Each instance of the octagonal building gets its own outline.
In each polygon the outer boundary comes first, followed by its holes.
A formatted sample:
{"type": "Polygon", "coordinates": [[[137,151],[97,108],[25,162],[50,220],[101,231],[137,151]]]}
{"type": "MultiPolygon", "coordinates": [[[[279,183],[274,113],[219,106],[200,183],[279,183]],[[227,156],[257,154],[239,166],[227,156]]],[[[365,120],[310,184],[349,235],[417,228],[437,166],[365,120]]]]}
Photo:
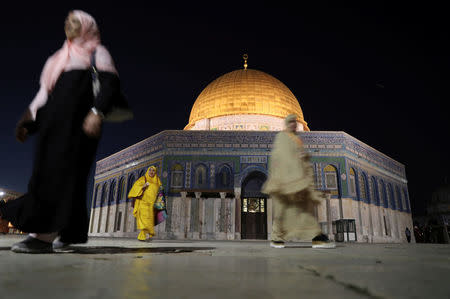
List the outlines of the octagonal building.
{"type": "Polygon", "coordinates": [[[315,212],[324,233],[339,241],[371,242],[406,242],[405,229],[413,230],[405,166],[344,132],[338,131],[310,131],[299,102],[292,92],[281,81],[262,71],[246,68],[227,73],[210,83],[200,94],[193,105],[188,123],[183,130],[163,131],[104,159],[97,162],[92,200],[89,236],[136,237],[137,232],[131,204],[126,195],[135,181],[152,165],[156,166],[166,192],[168,220],[155,227],[156,239],[204,239],[219,240],[270,239],[272,220],[272,201],[260,189],[268,174],[267,169],[272,143],[277,132],[283,129],[283,120],[289,114],[296,114],[298,118],[298,133],[303,139],[305,150],[311,153],[316,187],[328,195],[315,212]],[[340,229],[336,223],[345,222],[354,233],[334,234],[340,229]]]}

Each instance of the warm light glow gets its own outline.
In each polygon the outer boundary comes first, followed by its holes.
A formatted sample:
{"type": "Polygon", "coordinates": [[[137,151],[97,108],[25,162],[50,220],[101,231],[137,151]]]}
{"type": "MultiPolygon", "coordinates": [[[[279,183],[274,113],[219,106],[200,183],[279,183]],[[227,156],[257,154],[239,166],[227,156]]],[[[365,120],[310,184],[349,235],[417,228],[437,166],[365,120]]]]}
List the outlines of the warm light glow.
{"type": "Polygon", "coordinates": [[[184,129],[188,130],[194,126],[197,121],[221,116],[249,114],[275,116],[283,119],[290,114],[296,114],[305,131],[309,131],[307,124],[304,120],[303,114],[299,102],[293,94],[282,82],[270,75],[261,71],[250,69],[240,69],[226,74],[218,78],[209,84],[201,93],[195,102],[191,111],[189,123],[184,129]]]}

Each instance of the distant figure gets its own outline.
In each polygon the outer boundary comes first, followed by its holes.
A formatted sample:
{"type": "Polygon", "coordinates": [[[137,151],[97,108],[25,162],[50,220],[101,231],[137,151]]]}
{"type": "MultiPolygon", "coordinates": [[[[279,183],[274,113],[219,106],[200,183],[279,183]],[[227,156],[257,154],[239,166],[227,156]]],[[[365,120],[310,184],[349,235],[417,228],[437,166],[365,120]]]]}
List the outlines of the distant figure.
{"type": "Polygon", "coordinates": [[[427,239],[426,243],[434,243],[433,236],[433,228],[431,224],[429,222],[425,228],[426,236],[426,241],[427,239]]]}
{"type": "Polygon", "coordinates": [[[93,17],[82,11],[71,11],[65,21],[66,40],[61,48],[47,60],[41,75],[39,91],[17,124],[16,137],[18,141],[24,142],[30,134],[37,132],[36,147],[32,174],[28,187],[28,192],[22,197],[6,202],[0,200],[0,216],[11,222],[16,229],[30,233],[26,239],[12,246],[11,250],[18,253],[45,253],[64,249],[72,243],[87,243],[88,225],[88,214],[86,204],[86,188],[89,171],[94,160],[101,132],[104,115],[108,115],[123,99],[120,92],[120,82],[112,59],[107,49],[101,45],[98,27],[93,17]],[[97,74],[100,85],[94,86],[93,73],[97,74]],[[93,61],[98,72],[91,71],[93,61]]]}
{"type": "Polygon", "coordinates": [[[439,243],[439,229],[438,222],[436,219],[432,218],[429,222],[429,235],[430,243],[439,243]]]}
{"type": "Polygon", "coordinates": [[[424,235],[422,231],[422,229],[420,229],[418,225],[415,225],[413,229],[414,229],[414,234],[416,242],[417,243],[424,243],[424,235]]]}
{"type": "Polygon", "coordinates": [[[285,122],[286,130],[277,134],[273,146],[269,163],[269,174],[267,179],[262,188],[262,192],[269,194],[272,199],[273,213],[273,221],[271,247],[278,248],[284,248],[285,242],[295,239],[312,239],[313,248],[335,248],[335,244],[329,241],[328,237],[322,233],[318,223],[314,215],[314,207],[320,203],[323,199],[315,189],[313,175],[313,171],[308,154],[304,151],[302,141],[296,133],[297,123],[297,116],[293,114],[286,117],[285,122]]]}
{"type": "Polygon", "coordinates": [[[134,206],[133,215],[136,219],[137,229],[141,230],[138,236],[138,240],[143,241],[150,241],[155,234],[154,230],[154,226],[164,221],[166,216],[165,211],[157,211],[154,207],[155,201],[162,191],[162,186],[159,176],[158,178],[156,166],[150,166],[144,176],[140,177],[134,184],[129,192],[128,197],[134,200],[134,206]]]}
{"type": "Polygon", "coordinates": [[[8,221],[4,219],[0,219],[0,233],[5,234],[7,234],[9,232],[8,221]]]}
{"type": "Polygon", "coordinates": [[[408,227],[407,228],[406,226],[405,233],[408,243],[410,243],[411,239],[411,232],[408,227]]]}

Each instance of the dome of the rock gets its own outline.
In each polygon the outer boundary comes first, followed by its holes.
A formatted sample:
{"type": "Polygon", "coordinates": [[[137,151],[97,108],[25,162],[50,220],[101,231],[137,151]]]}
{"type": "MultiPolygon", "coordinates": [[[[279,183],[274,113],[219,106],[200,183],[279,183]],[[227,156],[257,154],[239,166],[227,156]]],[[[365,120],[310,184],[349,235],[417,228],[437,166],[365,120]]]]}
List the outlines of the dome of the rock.
{"type": "Polygon", "coordinates": [[[283,130],[283,119],[290,114],[297,115],[299,130],[310,131],[304,119],[303,112],[297,99],[287,86],[274,77],[262,71],[251,69],[240,69],[225,74],[210,83],[199,95],[192,108],[188,124],[184,130],[283,130]]]}

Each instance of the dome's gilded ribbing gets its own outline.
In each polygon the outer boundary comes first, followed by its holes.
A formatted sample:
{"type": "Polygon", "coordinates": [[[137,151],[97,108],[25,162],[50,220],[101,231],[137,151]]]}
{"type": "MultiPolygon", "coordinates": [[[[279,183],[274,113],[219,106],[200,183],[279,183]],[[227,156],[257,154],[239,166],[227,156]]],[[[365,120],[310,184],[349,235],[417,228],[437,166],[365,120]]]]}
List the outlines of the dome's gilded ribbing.
{"type": "Polygon", "coordinates": [[[229,115],[246,114],[266,115],[284,118],[290,114],[297,114],[299,122],[303,124],[304,130],[308,130],[307,124],[304,120],[303,113],[298,101],[291,91],[280,81],[272,76],[261,71],[250,69],[242,69],[230,72],[218,78],[209,84],[201,93],[196,100],[191,111],[189,123],[184,129],[190,129],[199,120],[229,115]]]}

